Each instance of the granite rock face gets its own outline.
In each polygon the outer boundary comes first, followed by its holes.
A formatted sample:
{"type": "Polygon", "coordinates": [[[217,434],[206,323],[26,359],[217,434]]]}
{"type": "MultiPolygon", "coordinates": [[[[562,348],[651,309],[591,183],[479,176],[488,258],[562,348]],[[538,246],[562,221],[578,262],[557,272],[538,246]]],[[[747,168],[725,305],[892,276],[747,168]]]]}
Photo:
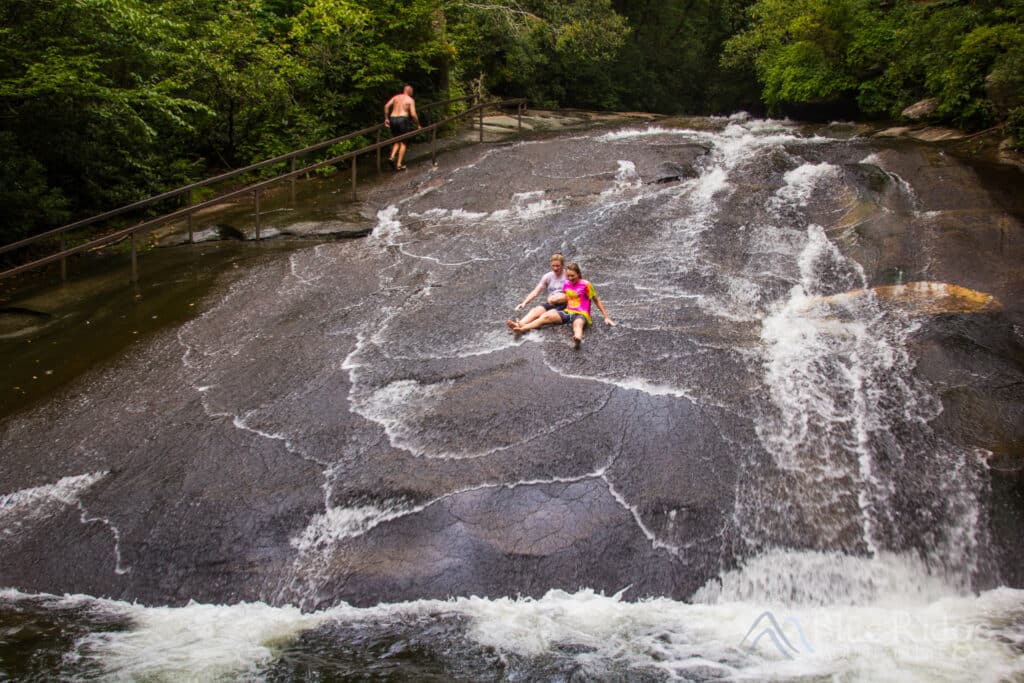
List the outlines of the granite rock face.
{"type": "MultiPolygon", "coordinates": [[[[686,599],[744,559],[778,547],[854,557],[900,551],[929,558],[968,589],[1024,579],[1017,483],[990,474],[978,449],[1012,460],[1020,450],[1024,247],[1017,169],[976,166],[917,141],[832,137],[785,122],[711,119],[703,126],[634,124],[526,142],[461,148],[381,181],[342,215],[334,187],[308,199],[325,221],[370,222],[371,234],[356,240],[321,240],[262,260],[218,289],[190,321],[152,336],[82,378],[45,404],[0,422],[5,457],[0,460],[0,584],[28,591],[83,593],[160,603],[264,601],[313,608],[465,595],[538,596],[554,588],[686,599]],[[504,324],[558,251],[579,263],[616,324],[609,327],[598,312],[576,350],[565,327],[552,325],[515,337],[504,324]],[[918,282],[940,282],[994,296],[1003,307],[932,311],[917,317],[887,305],[879,291],[914,299],[918,282]]],[[[281,211],[276,230],[311,220],[308,208],[281,211]]]]}

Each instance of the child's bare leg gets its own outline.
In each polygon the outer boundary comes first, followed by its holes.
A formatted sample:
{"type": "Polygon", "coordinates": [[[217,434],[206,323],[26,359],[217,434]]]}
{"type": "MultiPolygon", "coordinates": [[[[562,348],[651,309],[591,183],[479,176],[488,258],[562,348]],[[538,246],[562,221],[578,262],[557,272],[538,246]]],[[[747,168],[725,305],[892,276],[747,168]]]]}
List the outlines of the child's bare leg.
{"type": "Polygon", "coordinates": [[[543,306],[538,305],[530,309],[526,315],[521,319],[519,321],[520,325],[527,324],[537,319],[547,311],[543,306]]]}
{"type": "Polygon", "coordinates": [[[550,310],[545,312],[537,318],[528,323],[520,323],[513,329],[518,333],[524,332],[541,326],[547,324],[554,324],[561,323],[561,317],[558,310],[550,310]]]}
{"type": "Polygon", "coordinates": [[[581,316],[575,316],[572,324],[573,330],[573,337],[574,343],[578,346],[583,338],[583,332],[585,325],[585,319],[581,316]]]}

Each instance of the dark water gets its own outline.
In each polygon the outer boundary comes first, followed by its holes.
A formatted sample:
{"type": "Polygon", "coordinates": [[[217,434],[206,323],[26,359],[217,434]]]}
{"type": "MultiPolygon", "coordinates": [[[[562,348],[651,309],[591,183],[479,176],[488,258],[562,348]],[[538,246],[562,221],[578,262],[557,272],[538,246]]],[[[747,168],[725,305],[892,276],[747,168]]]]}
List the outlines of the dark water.
{"type": "Polygon", "coordinates": [[[437,680],[706,680],[818,678],[929,680],[999,680],[1024,675],[1020,465],[1024,374],[1021,215],[1010,190],[1020,172],[980,171],[935,147],[862,141],[841,125],[819,130],[739,118],[677,122],[452,152],[435,168],[421,167],[371,191],[343,222],[366,216],[373,235],[268,254],[204,298],[198,316],[155,332],[51,399],[1,423],[0,508],[2,608],[0,670],[9,677],[132,680],[334,680],[356,677],[437,680]],[[515,339],[503,324],[556,250],[579,262],[617,324],[596,322],[577,351],[565,328],[545,328],[515,339]],[[998,299],[978,308],[973,291],[998,299]],[[897,285],[884,297],[866,288],[897,285]]]}
{"type": "Polygon", "coordinates": [[[125,253],[72,262],[68,284],[62,285],[57,271],[31,275],[17,283],[6,281],[0,291],[0,370],[4,379],[0,391],[0,417],[26,409],[96,366],[119,356],[127,347],[146,341],[153,332],[177,324],[197,315],[215,283],[228,281],[248,266],[294,249],[295,241],[254,244],[220,242],[163,250],[142,256],[138,282],[132,285],[129,256],[125,253]]]}

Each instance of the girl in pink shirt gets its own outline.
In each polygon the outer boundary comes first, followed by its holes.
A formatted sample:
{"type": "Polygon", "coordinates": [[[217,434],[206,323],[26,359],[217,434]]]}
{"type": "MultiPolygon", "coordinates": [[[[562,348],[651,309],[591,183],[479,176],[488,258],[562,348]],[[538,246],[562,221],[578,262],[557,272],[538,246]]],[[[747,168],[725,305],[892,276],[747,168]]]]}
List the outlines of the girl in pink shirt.
{"type": "Polygon", "coordinates": [[[595,303],[602,314],[607,325],[614,326],[614,322],[608,315],[592,284],[582,278],[581,270],[578,264],[572,263],[565,267],[566,279],[564,290],[567,301],[565,310],[550,310],[529,323],[510,325],[514,333],[518,334],[548,324],[572,324],[574,346],[578,348],[582,341],[584,328],[591,324],[591,302],[595,303]]]}

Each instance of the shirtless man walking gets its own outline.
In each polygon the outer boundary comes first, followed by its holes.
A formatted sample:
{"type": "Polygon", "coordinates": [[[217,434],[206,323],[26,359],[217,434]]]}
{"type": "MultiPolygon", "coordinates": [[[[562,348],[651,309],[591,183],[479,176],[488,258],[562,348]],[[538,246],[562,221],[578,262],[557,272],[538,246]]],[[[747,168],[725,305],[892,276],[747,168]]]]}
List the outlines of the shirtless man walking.
{"type": "MultiPolygon", "coordinates": [[[[399,136],[414,131],[412,125],[414,121],[417,130],[421,127],[416,111],[412,85],[404,85],[402,92],[391,97],[384,106],[385,126],[390,128],[392,136],[399,136]]],[[[405,140],[396,142],[392,146],[388,161],[394,165],[396,170],[403,170],[407,167],[403,165],[404,158],[407,148],[405,140]]]]}

